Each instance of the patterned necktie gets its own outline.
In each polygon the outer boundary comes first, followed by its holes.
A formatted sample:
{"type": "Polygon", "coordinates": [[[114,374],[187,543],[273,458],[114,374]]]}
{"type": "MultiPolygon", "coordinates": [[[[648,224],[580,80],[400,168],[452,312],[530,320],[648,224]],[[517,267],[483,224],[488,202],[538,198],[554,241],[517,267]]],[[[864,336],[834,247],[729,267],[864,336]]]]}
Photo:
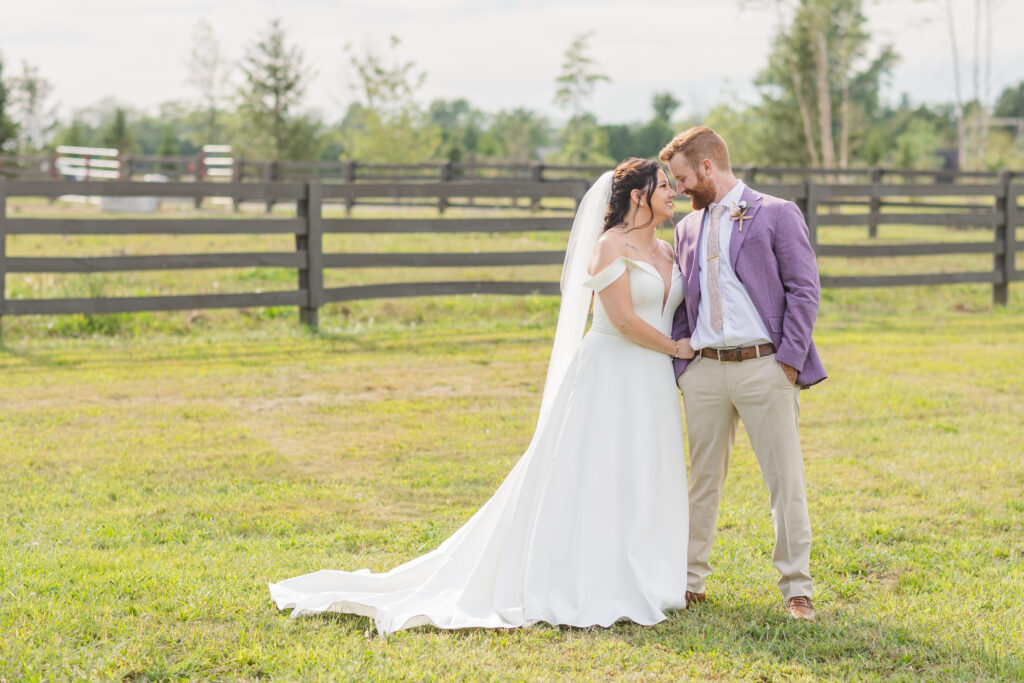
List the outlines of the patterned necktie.
{"type": "Polygon", "coordinates": [[[713,331],[720,332],[723,326],[722,305],[722,297],[719,276],[719,230],[721,217],[724,212],[724,206],[719,204],[711,207],[711,214],[707,236],[707,273],[708,291],[710,306],[710,326],[713,331]]]}

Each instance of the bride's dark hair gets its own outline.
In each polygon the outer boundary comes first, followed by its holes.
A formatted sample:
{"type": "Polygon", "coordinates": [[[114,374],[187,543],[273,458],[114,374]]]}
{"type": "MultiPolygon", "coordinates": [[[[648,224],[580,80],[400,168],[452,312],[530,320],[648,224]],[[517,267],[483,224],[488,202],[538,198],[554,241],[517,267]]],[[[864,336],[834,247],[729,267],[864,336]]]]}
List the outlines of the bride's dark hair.
{"type": "MultiPolygon", "coordinates": [[[[604,232],[622,223],[629,209],[631,193],[634,189],[640,189],[642,194],[646,190],[646,205],[650,207],[652,195],[657,186],[658,178],[659,164],[651,160],[636,158],[627,158],[614,168],[610,199],[604,221],[604,232]]],[[[635,226],[634,229],[648,226],[653,220],[653,210],[650,220],[642,226],[635,226]]]]}

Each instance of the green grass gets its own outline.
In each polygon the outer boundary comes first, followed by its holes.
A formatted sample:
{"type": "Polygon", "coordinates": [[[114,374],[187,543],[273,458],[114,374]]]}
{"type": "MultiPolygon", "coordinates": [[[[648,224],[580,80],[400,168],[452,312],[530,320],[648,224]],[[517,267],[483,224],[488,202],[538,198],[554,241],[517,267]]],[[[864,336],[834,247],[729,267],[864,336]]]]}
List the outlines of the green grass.
{"type": "Polygon", "coordinates": [[[770,561],[772,534],[766,496],[748,442],[741,435],[726,487],[708,605],[647,629],[624,623],[607,630],[538,628],[513,632],[415,630],[383,640],[369,637],[367,620],[354,617],[287,619],[270,604],[265,582],[325,567],[386,569],[435,546],[486,500],[527,444],[534,423],[556,309],[552,298],[475,297],[378,302],[326,309],[320,334],[305,333],[292,313],[166,333],[148,328],[139,335],[34,336],[29,328],[9,330],[0,360],[0,549],[0,679],[554,679],[790,679],[795,678],[1018,679],[1024,674],[1021,599],[1024,594],[1024,458],[1020,353],[1024,345],[1024,291],[1015,285],[1009,308],[992,311],[984,287],[934,288],[862,293],[827,292],[817,335],[832,378],[803,396],[802,431],[815,539],[812,558],[820,619],[813,625],[791,623],[783,614],[770,561]]]}
{"type": "MultiPolygon", "coordinates": [[[[803,395],[801,420],[814,539],[812,558],[819,622],[794,624],[783,613],[770,560],[772,533],[764,488],[748,442],[741,432],[726,484],[707,605],[647,629],[624,623],[607,630],[540,627],[507,632],[413,630],[383,640],[370,636],[367,620],[343,615],[290,620],[271,605],[265,583],[324,567],[384,570],[437,545],[487,499],[527,445],[534,425],[558,305],[553,297],[458,297],[357,302],[323,308],[319,334],[299,327],[294,309],[4,318],[0,370],[0,680],[250,680],[533,679],[724,680],[838,679],[1011,680],[1024,678],[1024,502],[1024,371],[1024,287],[1013,284],[1008,307],[992,309],[989,287],[971,285],[873,290],[825,290],[816,336],[831,378],[803,395]]],[[[69,254],[111,253],[118,240],[49,237],[69,254]]],[[[210,273],[195,271],[166,285],[198,292],[210,286],[210,273]]],[[[258,272],[234,271],[221,286],[270,287],[258,272]]],[[[92,286],[119,292],[145,286],[111,273],[92,286]]],[[[141,239],[131,248],[186,252],[202,243],[159,244],[141,239]]],[[[30,241],[10,237],[9,252],[33,253],[30,241]]],[[[40,296],[61,296],[56,284],[36,284],[40,296]]],[[[884,225],[880,239],[908,239],[884,225]]],[[[8,290],[31,285],[8,275],[8,290]]],[[[449,250],[454,241],[414,248],[449,250]]],[[[958,239],[963,233],[925,228],[958,239]]]]}

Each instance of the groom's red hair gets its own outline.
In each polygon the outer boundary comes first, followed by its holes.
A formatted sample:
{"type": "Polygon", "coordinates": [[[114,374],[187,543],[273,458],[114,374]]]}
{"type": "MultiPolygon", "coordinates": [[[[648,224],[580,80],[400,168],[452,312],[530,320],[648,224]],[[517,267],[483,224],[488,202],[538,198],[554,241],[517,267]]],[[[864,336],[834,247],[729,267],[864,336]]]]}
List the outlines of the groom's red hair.
{"type": "Polygon", "coordinates": [[[717,169],[724,171],[731,171],[731,166],[728,149],[724,139],[707,126],[697,126],[689,129],[679,134],[670,142],[666,145],[659,155],[661,161],[667,163],[676,154],[681,154],[695,170],[703,159],[709,159],[717,169]]]}

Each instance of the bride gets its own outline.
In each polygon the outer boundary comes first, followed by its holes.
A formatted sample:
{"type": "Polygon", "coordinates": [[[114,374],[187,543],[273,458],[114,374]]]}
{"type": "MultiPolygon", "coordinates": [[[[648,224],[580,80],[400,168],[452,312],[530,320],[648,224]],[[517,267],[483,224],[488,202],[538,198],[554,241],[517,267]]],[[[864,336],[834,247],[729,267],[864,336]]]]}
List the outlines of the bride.
{"type": "Polygon", "coordinates": [[[681,415],[671,357],[692,358],[688,339],[671,339],[672,315],[682,299],[682,281],[669,244],[655,237],[655,228],[673,215],[674,190],[656,162],[629,158],[600,177],[583,198],[573,224],[562,274],[562,301],[536,430],[529,446],[490,500],[436,549],[384,573],[322,570],[269,585],[271,596],[279,609],[292,608],[291,617],[330,611],[369,616],[381,635],[426,624],[444,629],[521,627],[543,622],[580,627],[607,626],[624,618],[645,626],[664,620],[666,610],[685,607],[688,519],[681,415]],[[583,336],[593,291],[595,296],[592,328],[583,336]]]}

